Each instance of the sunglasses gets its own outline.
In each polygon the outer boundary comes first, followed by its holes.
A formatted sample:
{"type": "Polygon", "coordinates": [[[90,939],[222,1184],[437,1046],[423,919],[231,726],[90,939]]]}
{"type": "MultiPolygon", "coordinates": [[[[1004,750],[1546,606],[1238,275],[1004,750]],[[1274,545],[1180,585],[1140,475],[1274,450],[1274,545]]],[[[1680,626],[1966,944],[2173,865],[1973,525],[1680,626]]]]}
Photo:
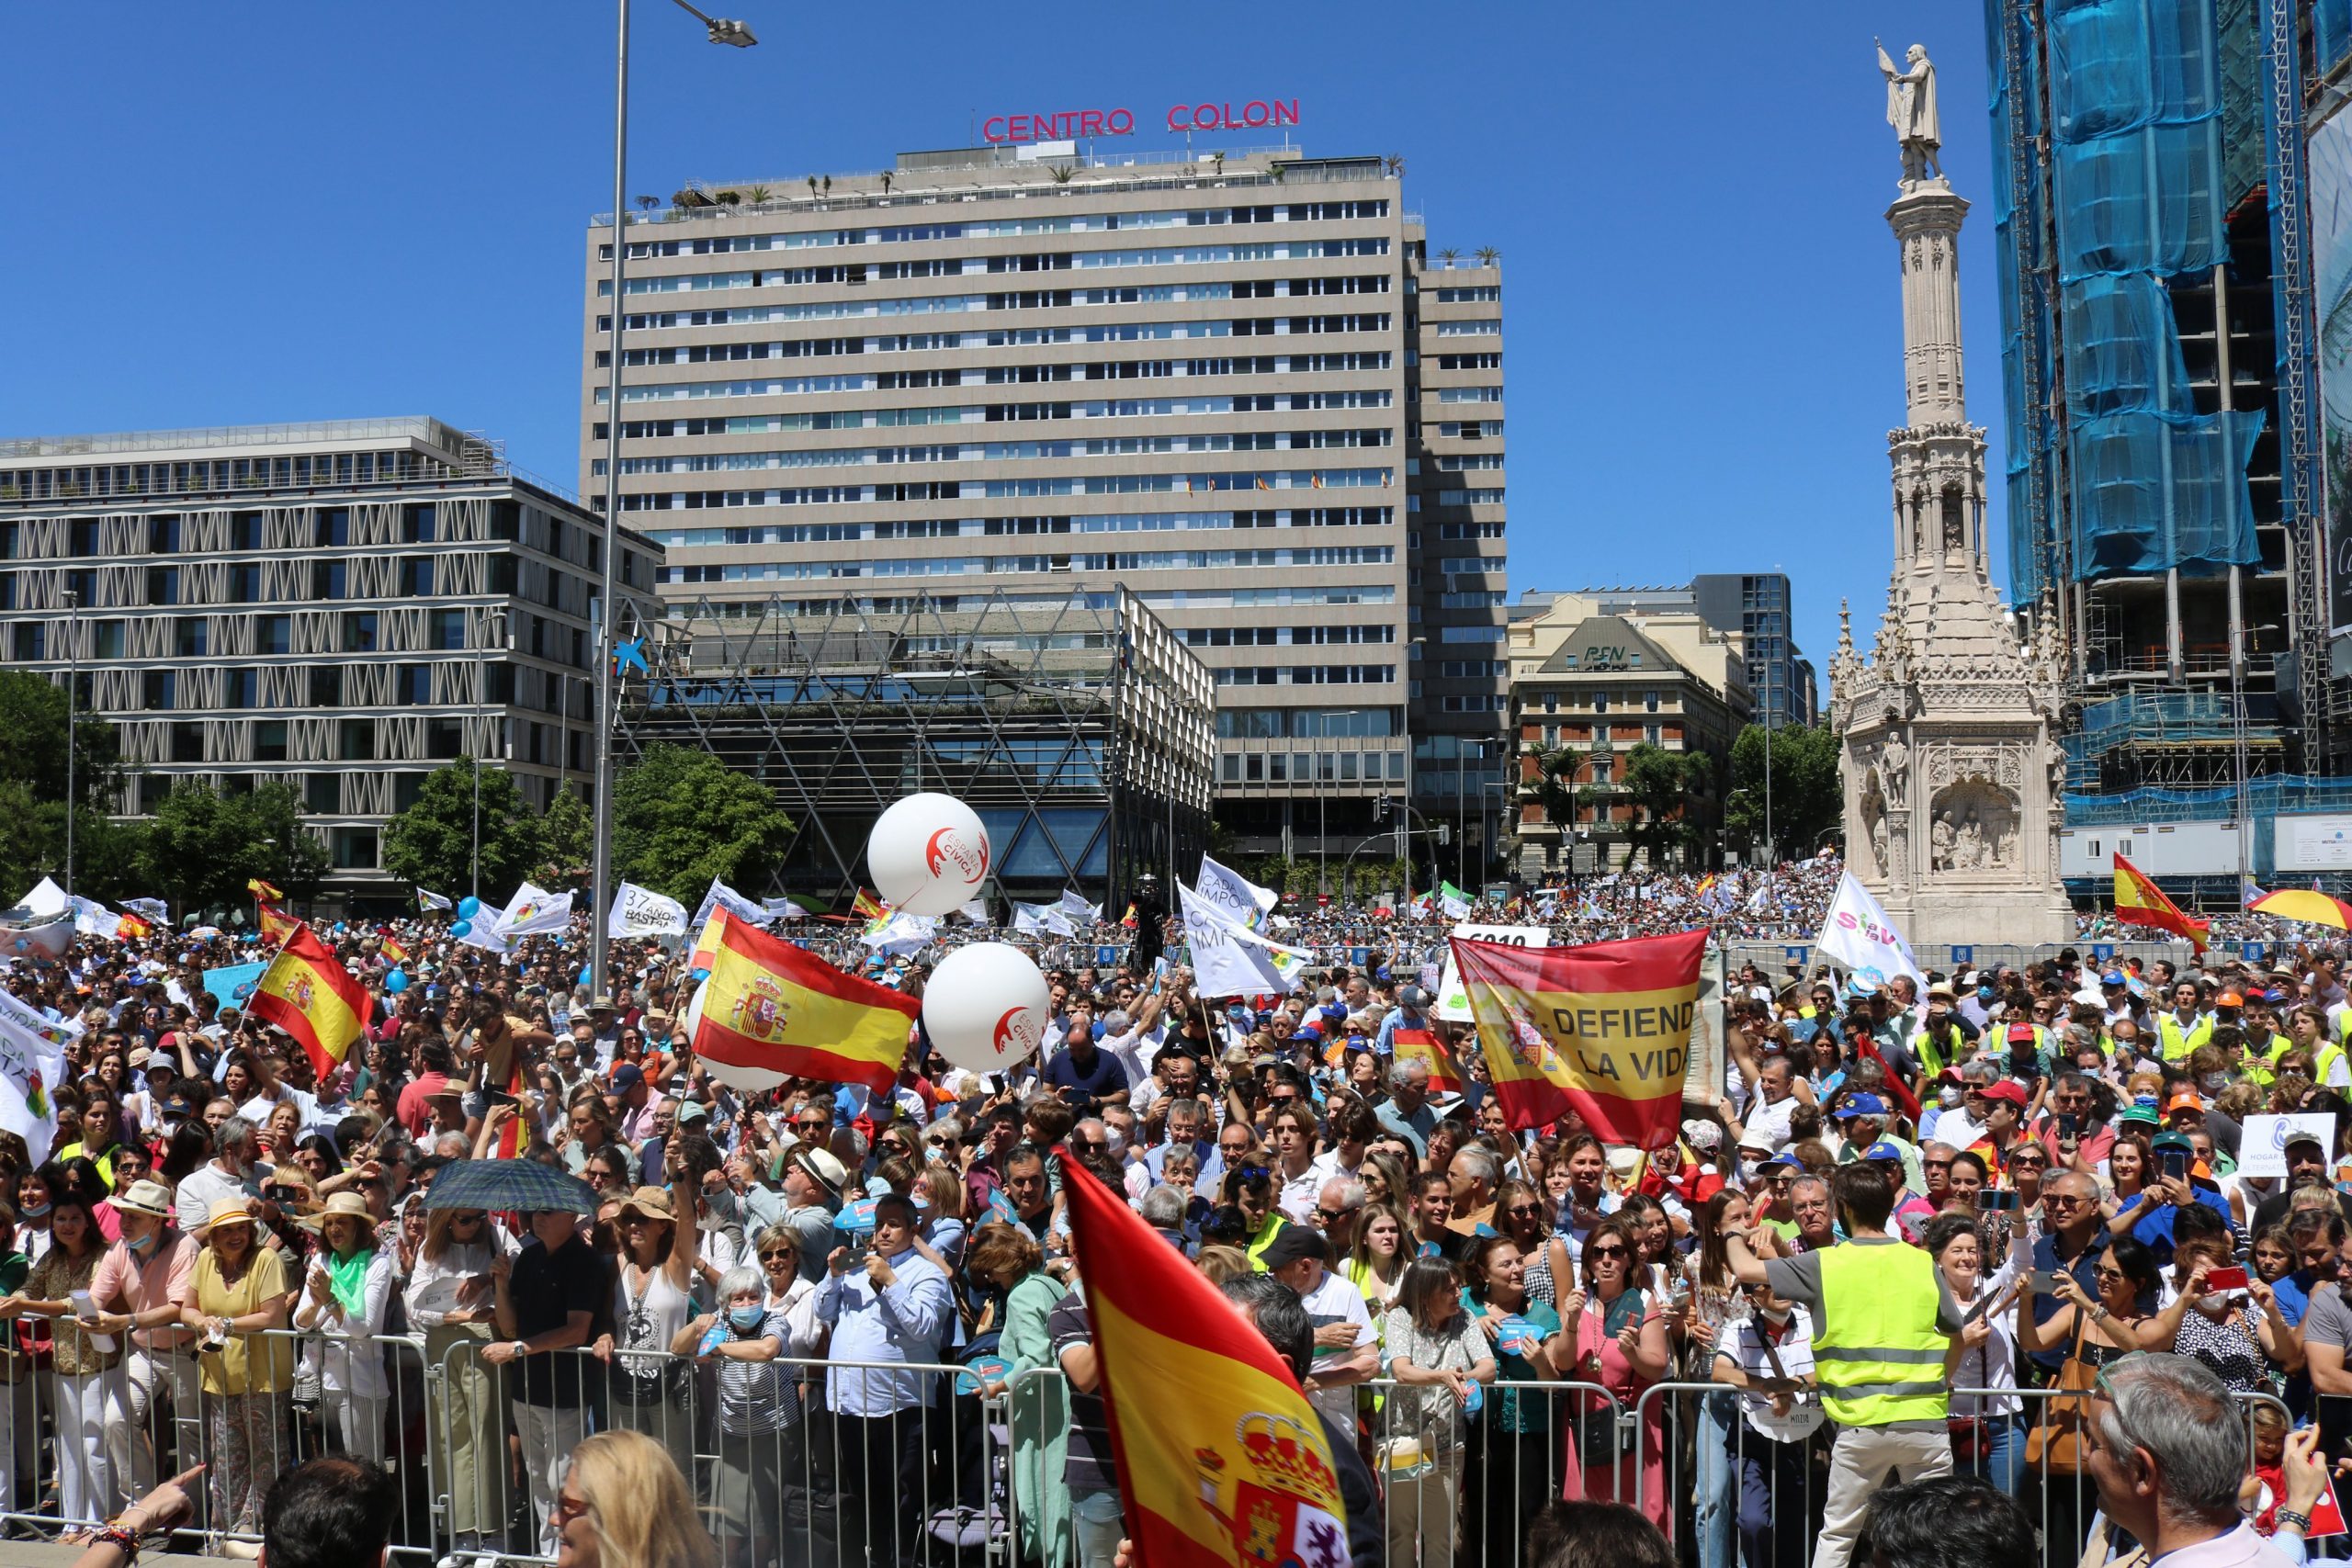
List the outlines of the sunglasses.
{"type": "Polygon", "coordinates": [[[760,1252],[759,1257],[763,1263],[791,1262],[797,1264],[797,1255],[789,1249],[779,1248],[760,1252]]]}
{"type": "Polygon", "coordinates": [[[1251,1184],[1270,1179],[1272,1174],[1270,1168],[1254,1164],[1237,1168],[1233,1173],[1245,1184],[1251,1184]]]}
{"type": "Polygon", "coordinates": [[[482,1223],[486,1216],[481,1213],[453,1213],[451,1217],[451,1224],[478,1224],[482,1223]]]}
{"type": "Polygon", "coordinates": [[[1527,1204],[1510,1206],[1506,1212],[1508,1216],[1513,1218],[1526,1218],[1540,1217],[1543,1212],[1539,1206],[1527,1204]]]}
{"type": "Polygon", "coordinates": [[[1357,1208],[1351,1207],[1334,1210],[1318,1207],[1315,1212],[1317,1218],[1328,1225],[1360,1212],[1357,1208]]]}
{"type": "Polygon", "coordinates": [[[1622,1260],[1626,1258],[1631,1255],[1623,1247],[1589,1247],[1585,1250],[1585,1257],[1595,1260],[1616,1259],[1622,1260]]]}

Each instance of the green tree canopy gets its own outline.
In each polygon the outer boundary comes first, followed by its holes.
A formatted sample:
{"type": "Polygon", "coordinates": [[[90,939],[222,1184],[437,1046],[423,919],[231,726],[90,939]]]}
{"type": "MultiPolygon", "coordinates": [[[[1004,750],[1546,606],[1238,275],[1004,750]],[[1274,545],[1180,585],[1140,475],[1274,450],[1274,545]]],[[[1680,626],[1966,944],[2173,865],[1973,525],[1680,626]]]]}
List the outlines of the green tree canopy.
{"type": "Polygon", "coordinates": [[[657,743],[617,779],[613,798],[614,865],[617,876],[691,904],[702,895],[714,876],[746,888],[784,852],[793,831],[792,822],[763,786],[707,753],[657,743]]]}
{"type": "MultiPolygon", "coordinates": [[[[65,743],[69,705],[64,687],[30,671],[0,671],[0,783],[23,783],[38,802],[63,801],[67,791],[68,766],[65,743]]],[[[75,724],[74,788],[85,808],[111,806],[121,781],[121,768],[117,733],[110,722],[83,715],[75,724]]]]}
{"type": "Polygon", "coordinates": [[[547,854],[541,820],[530,810],[511,773],[502,767],[482,766],[479,773],[480,885],[474,879],[477,768],[471,757],[462,757],[426,776],[414,804],[388,822],[382,840],[382,864],[393,876],[453,898],[486,891],[500,898],[539,871],[547,854]]]}
{"type": "Polygon", "coordinates": [[[579,794],[567,783],[556,795],[540,818],[544,857],[535,882],[552,890],[585,888],[593,874],[594,816],[579,794]]]}
{"type": "MultiPolygon", "coordinates": [[[[1841,743],[1828,726],[1775,726],[1770,733],[1771,829],[1777,862],[1810,854],[1827,832],[1840,825],[1842,818],[1841,743]]],[[[1765,841],[1765,730],[1760,725],[1749,725],[1736,737],[1732,752],[1732,791],[1726,802],[1725,821],[1729,832],[1760,851],[1765,841]]]]}
{"type": "Polygon", "coordinates": [[[221,911],[241,908],[250,899],[246,883],[256,878],[272,882],[298,904],[312,898],[328,868],[326,852],[315,835],[302,828],[303,805],[292,786],[273,782],[245,793],[226,795],[195,784],[175,788],[158,805],[146,831],[141,867],[147,886],[161,891],[179,912],[221,911]]]}
{"type": "Polygon", "coordinates": [[[1645,855],[1653,869],[1663,869],[1671,863],[1673,849],[1698,850],[1702,829],[1695,815],[1687,809],[1691,795],[1703,789],[1712,779],[1713,767],[1706,754],[1675,750],[1640,742],[1624,752],[1623,766],[1618,783],[1624,799],[1637,808],[1626,834],[1633,852],[1645,855]]]}

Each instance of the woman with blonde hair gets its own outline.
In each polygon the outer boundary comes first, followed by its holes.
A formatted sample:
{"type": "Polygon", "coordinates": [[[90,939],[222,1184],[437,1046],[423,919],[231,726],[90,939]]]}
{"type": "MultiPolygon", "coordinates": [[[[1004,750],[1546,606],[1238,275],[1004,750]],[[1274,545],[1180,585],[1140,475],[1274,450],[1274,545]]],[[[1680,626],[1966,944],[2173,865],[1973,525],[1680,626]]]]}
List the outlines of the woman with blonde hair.
{"type": "Polygon", "coordinates": [[[558,1533],[557,1568],[718,1568],[718,1548],[703,1525],[684,1477],[660,1442],[640,1433],[623,1430],[598,1434],[582,1440],[572,1451],[571,1464],[555,1501],[552,1518],[558,1533]]]}
{"type": "Polygon", "coordinates": [[[480,1360],[480,1349],[494,1337],[494,1286],[491,1270],[505,1248],[483,1210],[428,1210],[425,1233],[403,1295],[410,1325],[424,1333],[425,1365],[441,1370],[439,1380],[429,1380],[428,1436],[447,1455],[447,1489],[453,1554],[460,1558],[494,1553],[503,1543],[508,1468],[503,1425],[505,1415],[495,1371],[480,1360]]]}

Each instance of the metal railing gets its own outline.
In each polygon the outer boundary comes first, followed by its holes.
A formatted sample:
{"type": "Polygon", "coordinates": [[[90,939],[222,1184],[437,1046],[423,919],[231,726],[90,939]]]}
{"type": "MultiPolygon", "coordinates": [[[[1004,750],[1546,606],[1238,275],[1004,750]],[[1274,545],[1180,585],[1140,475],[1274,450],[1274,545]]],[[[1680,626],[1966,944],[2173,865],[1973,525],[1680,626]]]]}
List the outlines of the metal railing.
{"type": "MultiPolygon", "coordinates": [[[[120,1349],[89,1376],[67,1376],[21,1353],[0,1365],[0,1525],[53,1531],[96,1525],[164,1477],[201,1461],[210,1466],[177,1549],[218,1552],[226,1541],[256,1540],[261,1495],[283,1469],[326,1453],[383,1464],[396,1478],[401,1501],[390,1549],[404,1564],[462,1558],[552,1562],[551,1508],[571,1446],[594,1430],[642,1431],[673,1455],[729,1568],[781,1562],[846,1568],[1104,1568],[1124,1529],[1115,1495],[1073,1489],[1066,1466],[1072,1422],[1068,1384],[1057,1366],[980,1374],[956,1363],[893,1364],[778,1358],[750,1376],[752,1363],[644,1352],[559,1351],[530,1358],[528,1374],[482,1360],[488,1332],[470,1326],[353,1340],[285,1329],[234,1337],[232,1361],[168,1348],[120,1349]]],[[[1379,1556],[1393,1568],[1517,1568],[1542,1504],[1560,1496],[1626,1502],[1686,1545],[1696,1568],[1774,1568],[1808,1562],[1822,1532],[1836,1428],[1804,1395],[1776,1432],[1761,1398],[1708,1382],[1658,1382],[1625,1403],[1595,1382],[1506,1381],[1480,1386],[1477,1408],[1464,1411],[1445,1387],[1381,1379],[1317,1395],[1328,1429],[1364,1466],[1380,1498],[1379,1556]]],[[[2036,1522],[2050,1563],[2075,1562],[2098,1508],[2086,1472],[2029,1463],[2030,1436],[2064,1390],[1955,1389],[1984,1414],[1953,1422],[1947,1460],[2014,1496],[2036,1522]]],[[[2262,1393],[2239,1396],[2252,1464],[2254,1408],[2283,1404],[2262,1393]]],[[[1201,1495],[1225,1529],[1239,1513],[1217,1484],[1201,1495]]]]}

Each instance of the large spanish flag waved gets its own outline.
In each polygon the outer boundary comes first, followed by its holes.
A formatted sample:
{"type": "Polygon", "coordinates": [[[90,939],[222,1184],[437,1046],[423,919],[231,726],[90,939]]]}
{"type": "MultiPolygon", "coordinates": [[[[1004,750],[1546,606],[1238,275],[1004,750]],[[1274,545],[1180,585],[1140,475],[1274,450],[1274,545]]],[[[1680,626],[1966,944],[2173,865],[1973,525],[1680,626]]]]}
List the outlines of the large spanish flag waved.
{"type": "Polygon", "coordinates": [[[365,1034],[369,1006],[365,990],[308,925],[298,922],[261,978],[247,1006],[248,1014],[288,1032],[300,1043],[321,1078],[335,1069],[352,1044],[365,1034]]]}
{"type": "Polygon", "coordinates": [[[863,1084],[880,1094],[890,1092],[904,1060],[920,1007],[918,999],[835,969],[794,943],[774,937],[721,908],[712,918],[710,973],[698,996],[698,1017],[690,1043],[695,1054],[723,1066],[785,1076],[863,1084]]]}
{"type": "Polygon", "coordinates": [[[1543,1125],[1574,1110],[1603,1142],[1654,1150],[1670,1145],[1678,1134],[1702,965],[1709,931],[1702,928],[1668,936],[1540,949],[1461,939],[1452,941],[1456,967],[1468,996],[1493,1089],[1514,1129],[1543,1125]]]}
{"type": "Polygon", "coordinates": [[[1335,1465],[1320,1418],[1270,1345],[1182,1256],[1089,1172],[1068,1166],[1063,1188],[1086,1293],[1134,1568],[1349,1568],[1347,1532],[1335,1465]]]}
{"type": "Polygon", "coordinates": [[[2211,922],[2191,917],[2176,905],[2119,852],[2113,857],[2115,916],[2119,923],[2146,927],[2166,931],[2188,939],[2197,952],[2204,951],[2211,922]]]}

